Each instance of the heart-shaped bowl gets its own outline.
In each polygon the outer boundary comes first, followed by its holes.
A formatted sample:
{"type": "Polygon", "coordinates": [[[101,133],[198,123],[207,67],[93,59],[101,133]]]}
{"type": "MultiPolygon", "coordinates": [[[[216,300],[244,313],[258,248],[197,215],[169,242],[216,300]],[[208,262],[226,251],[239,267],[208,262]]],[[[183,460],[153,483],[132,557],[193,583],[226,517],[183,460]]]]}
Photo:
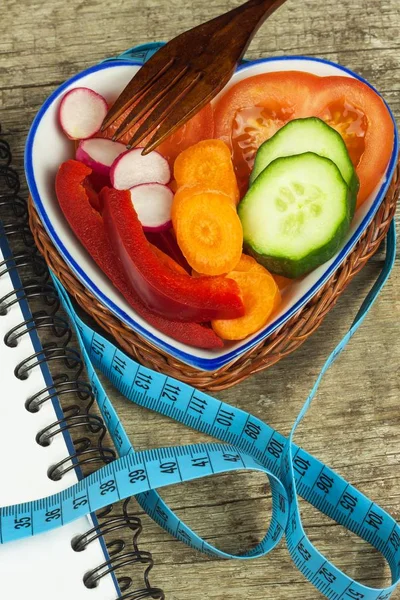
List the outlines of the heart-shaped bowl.
{"type": "MultiPolygon", "coordinates": [[[[227,344],[223,349],[209,351],[182,344],[162,334],[139,316],[135,312],[98,267],[72,232],[59,207],[55,192],[55,177],[59,166],[63,161],[74,157],[74,146],[61,131],[58,122],[57,113],[62,96],[70,89],[83,86],[91,88],[105,97],[109,102],[113,102],[141,65],[133,60],[118,60],[105,62],[87,69],[77,74],[54,91],[40,109],[32,125],[27,139],[25,157],[25,169],[31,196],[40,219],[59,254],[79,281],[114,315],[153,346],[181,362],[201,370],[214,372],[235,361],[265,340],[280,328],[317,294],[350,253],[374,217],[384,199],[396,167],[398,151],[398,132],[392,115],[395,131],[394,139],[386,141],[393,148],[386,172],[374,191],[357,211],[346,239],[338,253],[330,260],[300,280],[293,283],[284,291],[282,305],[271,321],[262,330],[240,342],[227,344]]],[[[254,75],[276,71],[301,71],[321,76],[337,75],[356,78],[370,85],[359,76],[345,68],[325,60],[300,56],[263,59],[243,64],[237,70],[226,89],[241,80],[254,75]]]]}

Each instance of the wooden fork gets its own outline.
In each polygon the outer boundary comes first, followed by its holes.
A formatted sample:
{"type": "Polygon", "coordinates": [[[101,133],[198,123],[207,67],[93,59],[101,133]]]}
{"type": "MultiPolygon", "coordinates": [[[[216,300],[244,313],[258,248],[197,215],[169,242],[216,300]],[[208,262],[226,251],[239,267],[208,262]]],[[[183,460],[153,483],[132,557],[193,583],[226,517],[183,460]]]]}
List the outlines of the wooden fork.
{"type": "Polygon", "coordinates": [[[156,129],[155,133],[141,154],[148,154],[192,117],[222,89],[230,79],[258,28],[285,0],[250,0],[244,4],[216,18],[179,35],[164,46],[140,69],[123,91],[105,117],[102,127],[102,132],[133,104],[132,109],[114,134],[113,140],[117,140],[142,119],[145,119],[132,137],[127,148],[137,146],[146,137],[156,129]]]}

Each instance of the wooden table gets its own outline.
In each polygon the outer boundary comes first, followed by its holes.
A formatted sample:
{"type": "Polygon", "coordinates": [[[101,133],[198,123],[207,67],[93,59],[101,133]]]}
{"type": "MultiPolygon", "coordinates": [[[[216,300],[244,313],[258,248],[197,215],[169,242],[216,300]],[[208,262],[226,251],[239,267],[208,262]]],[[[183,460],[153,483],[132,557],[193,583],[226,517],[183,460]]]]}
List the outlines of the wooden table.
{"type": "MultiPolygon", "coordinates": [[[[63,81],[80,70],[138,43],[169,38],[240,3],[236,0],[216,0],[210,3],[193,0],[115,0],[111,3],[98,0],[6,0],[2,5],[0,47],[0,117],[4,134],[13,147],[15,162],[22,173],[24,141],[30,124],[42,101],[63,81]]],[[[400,389],[398,367],[400,360],[400,272],[397,267],[378,302],[344,354],[325,377],[314,406],[297,435],[297,442],[335,469],[396,517],[400,518],[400,389]]],[[[261,28],[248,53],[249,58],[293,53],[324,57],[357,71],[378,87],[400,119],[400,19],[399,0],[290,0],[261,28]]],[[[322,597],[293,566],[283,542],[269,557],[251,561],[213,561],[181,545],[144,515],[143,547],[153,553],[156,564],[153,581],[164,588],[170,600],[312,599],[322,597]]],[[[328,353],[344,333],[381,266],[382,254],[378,254],[356,279],[317,332],[297,352],[273,368],[218,396],[255,414],[286,435],[328,353]]],[[[241,474],[170,488],[163,494],[174,510],[198,532],[225,550],[239,551],[254,544],[263,535],[272,501],[263,477],[241,474]]],[[[301,508],[307,532],[320,549],[350,575],[374,587],[389,581],[389,571],[383,559],[368,546],[303,502],[301,508]]],[[[195,442],[207,439],[160,416],[133,407],[113,392],[119,410],[137,448],[195,442]]]]}

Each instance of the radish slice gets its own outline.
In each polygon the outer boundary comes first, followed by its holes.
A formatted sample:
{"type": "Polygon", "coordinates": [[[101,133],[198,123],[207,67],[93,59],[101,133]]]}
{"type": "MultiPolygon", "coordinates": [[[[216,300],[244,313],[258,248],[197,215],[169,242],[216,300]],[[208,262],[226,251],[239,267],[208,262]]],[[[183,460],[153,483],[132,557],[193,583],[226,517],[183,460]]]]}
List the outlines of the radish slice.
{"type": "Polygon", "coordinates": [[[165,185],[169,183],[171,176],[169,165],[167,161],[162,155],[155,151],[143,156],[141,153],[144,148],[137,148],[129,150],[117,157],[111,167],[110,174],[111,183],[114,188],[120,190],[126,190],[142,184],[157,183],[165,185]]]}
{"type": "Polygon", "coordinates": [[[103,121],[108,111],[108,106],[106,100],[99,94],[88,88],[81,87],[70,90],[63,98],[60,104],[58,116],[62,129],[70,139],[86,139],[91,137],[99,131],[103,121]]]}
{"type": "Polygon", "coordinates": [[[150,232],[160,232],[171,228],[171,209],[174,195],[170,189],[165,185],[157,183],[148,183],[136,186],[130,189],[131,197],[133,205],[144,230],[150,232]]]}
{"type": "Polygon", "coordinates": [[[127,150],[123,144],[106,139],[100,138],[92,138],[87,140],[81,140],[76,151],[76,160],[81,161],[93,170],[97,174],[105,176],[109,176],[111,166],[117,157],[127,150]]]}

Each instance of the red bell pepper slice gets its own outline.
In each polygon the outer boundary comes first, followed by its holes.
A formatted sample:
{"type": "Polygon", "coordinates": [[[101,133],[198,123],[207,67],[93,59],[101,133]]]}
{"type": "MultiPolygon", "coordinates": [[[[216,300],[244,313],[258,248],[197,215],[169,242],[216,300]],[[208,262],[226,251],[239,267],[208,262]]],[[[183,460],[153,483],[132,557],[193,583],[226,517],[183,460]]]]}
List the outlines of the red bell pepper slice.
{"type": "Polygon", "coordinates": [[[183,267],[183,268],[187,273],[191,273],[191,269],[180,249],[177,243],[175,235],[172,229],[167,231],[157,232],[146,232],[145,234],[148,241],[154,246],[172,258],[176,262],[183,267]]]}
{"type": "Polygon", "coordinates": [[[244,307],[238,285],[234,280],[223,276],[194,278],[187,274],[173,272],[167,266],[153,251],[147,239],[132,203],[130,192],[103,187],[99,197],[103,208],[103,216],[105,228],[113,247],[118,255],[123,269],[128,280],[137,291],[144,303],[151,309],[165,317],[185,321],[205,322],[216,319],[228,319],[244,316],[244,307]]]}
{"type": "Polygon", "coordinates": [[[96,263],[139,315],[160,331],[178,341],[195,347],[211,349],[223,347],[223,342],[209,327],[194,323],[184,323],[166,319],[155,314],[143,305],[135,290],[128,283],[118,260],[106,235],[102,217],[90,204],[86,186],[91,169],[82,163],[72,160],[68,160],[60,166],[56,179],[56,193],[61,208],[69,224],[77,237],[96,263]]]}

